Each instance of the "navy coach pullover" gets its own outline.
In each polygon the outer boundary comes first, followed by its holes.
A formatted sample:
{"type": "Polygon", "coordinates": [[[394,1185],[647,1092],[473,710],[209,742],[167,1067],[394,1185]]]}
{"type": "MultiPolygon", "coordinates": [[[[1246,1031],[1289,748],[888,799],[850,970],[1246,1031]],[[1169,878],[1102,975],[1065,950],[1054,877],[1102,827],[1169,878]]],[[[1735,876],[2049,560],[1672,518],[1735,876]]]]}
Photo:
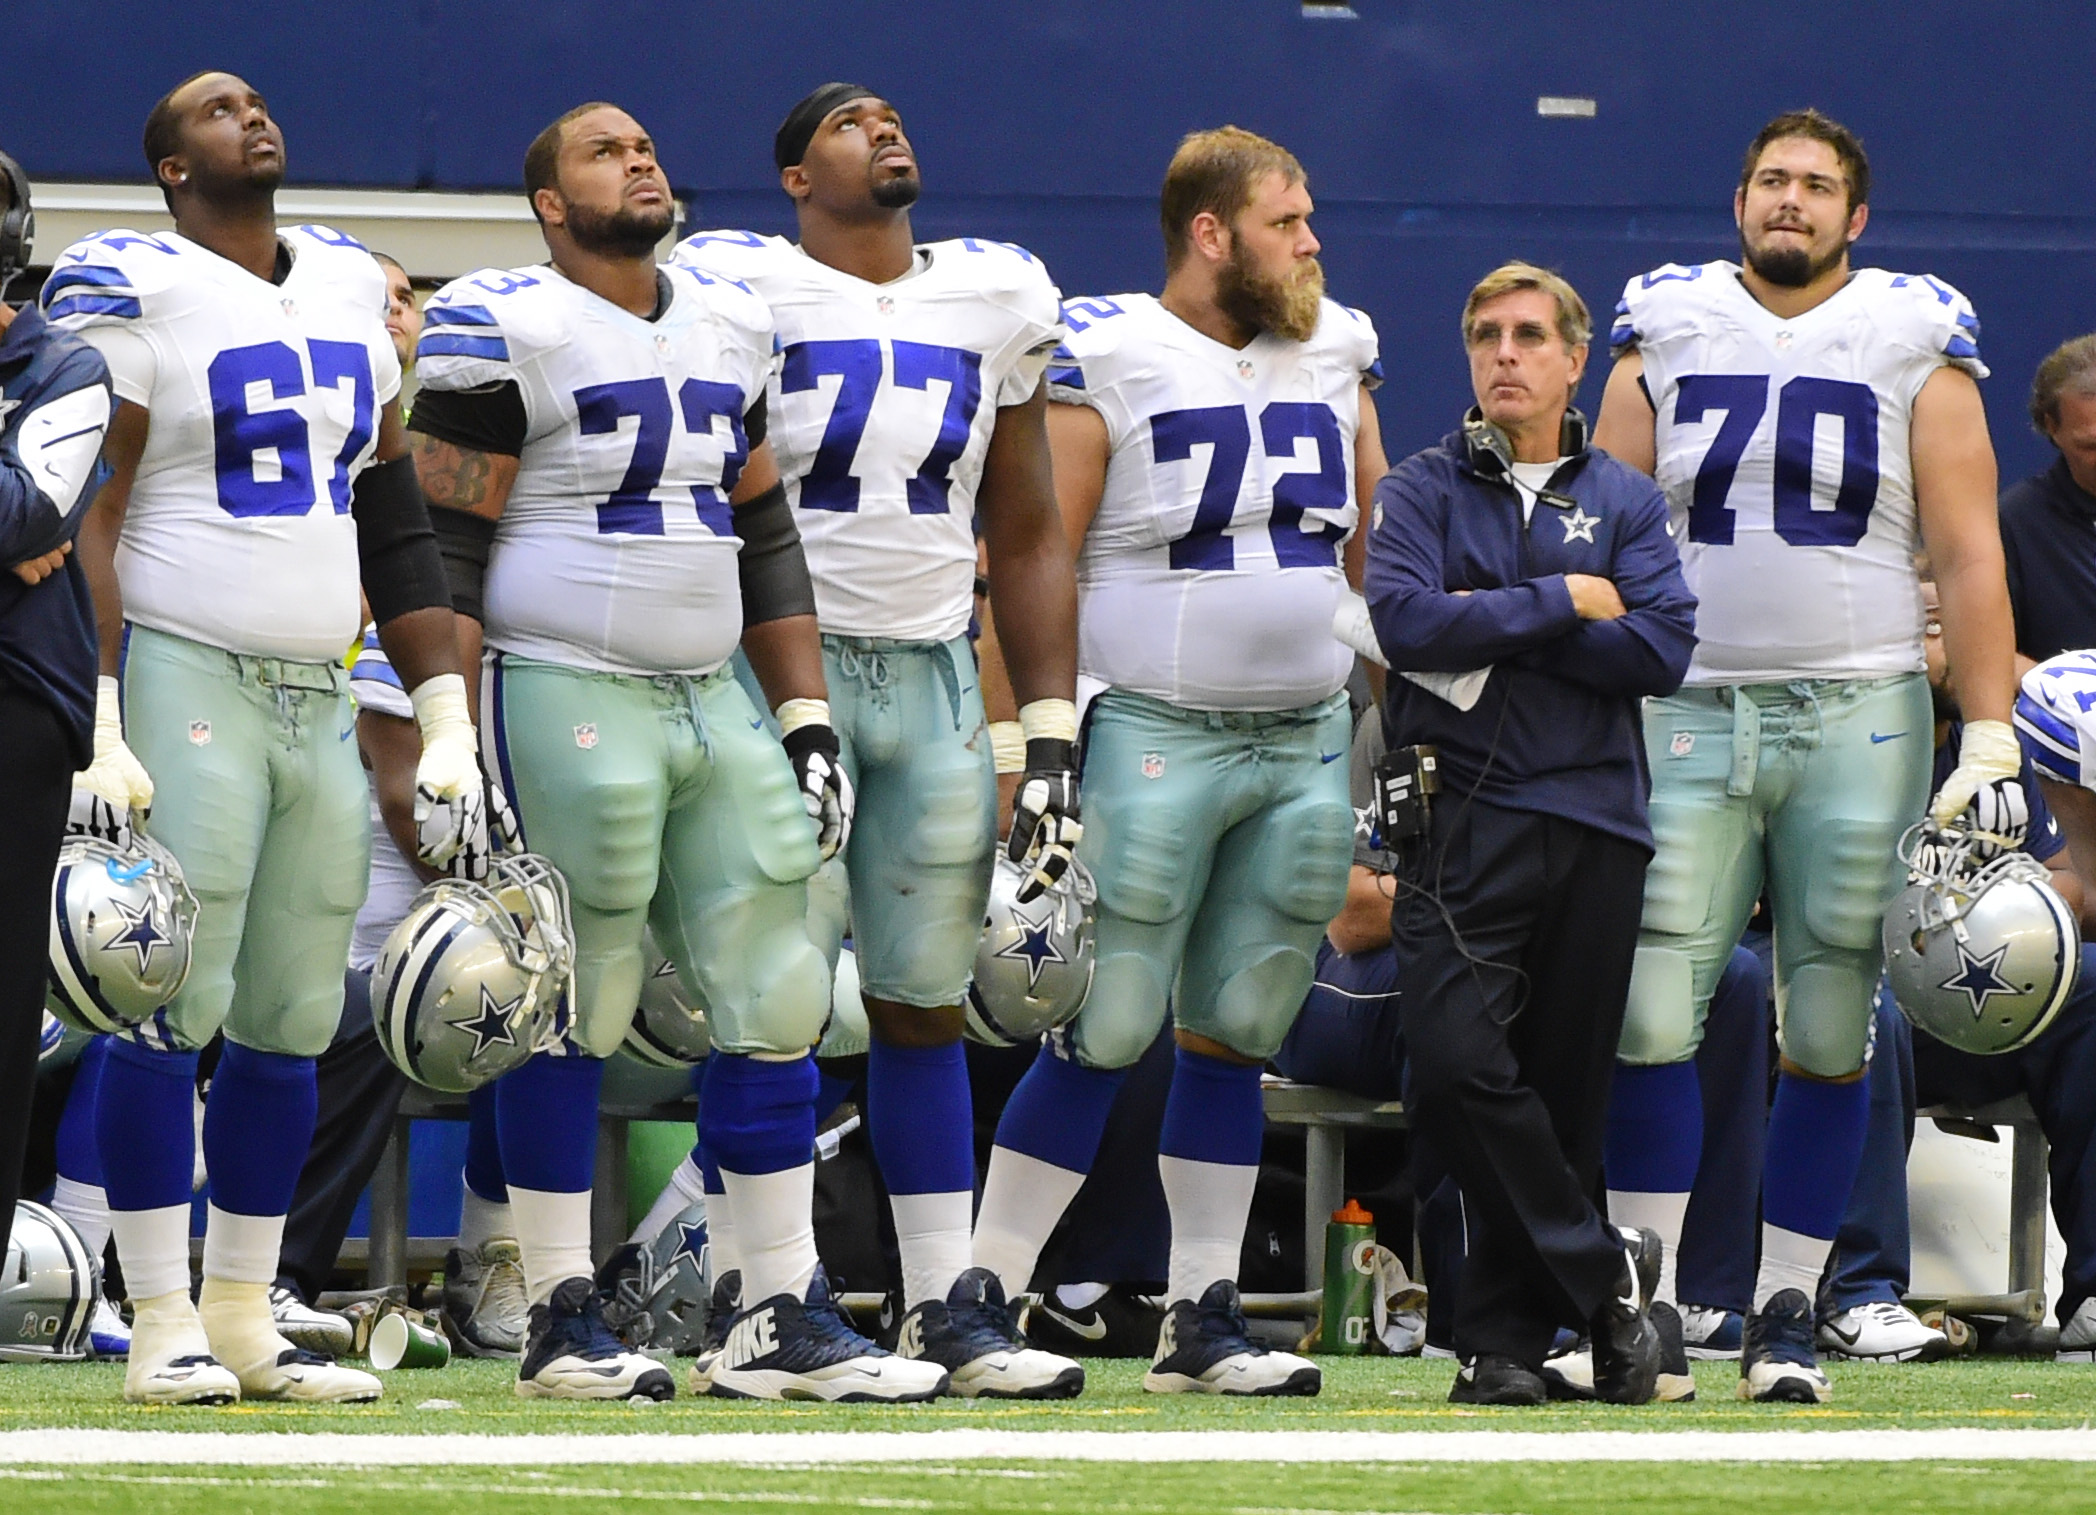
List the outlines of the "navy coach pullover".
{"type": "Polygon", "coordinates": [[[109,372],[99,353],[75,336],[49,327],[40,311],[31,305],[18,310],[0,341],[0,680],[53,706],[69,736],[77,768],[85,768],[91,760],[98,666],[95,621],[86,578],[76,554],[34,588],[4,568],[51,551],[73,539],[107,469],[99,460],[75,498],[55,502],[42,488],[39,475],[25,464],[18,446],[25,426],[49,403],[88,386],[111,387],[109,372]]]}
{"type": "Polygon", "coordinates": [[[1677,690],[1693,652],[1695,599],[1686,586],[1669,529],[1667,504],[1655,482],[1591,447],[1561,463],[1524,530],[1520,495],[1511,482],[1479,476],[1458,433],[1396,465],[1378,485],[1367,557],[1366,594],[1377,635],[1393,669],[1456,672],[1493,667],[1481,697],[1468,712],[1393,673],[1383,707],[1390,746],[1429,742],[1438,748],[1443,807],[1469,796],[1503,808],[1557,815],[1651,848],[1640,699],[1677,690]],[[1582,621],[1563,579],[1570,572],[1611,579],[1629,613],[1612,621],[1582,621]],[[1548,493],[1573,502],[1554,506],[1548,493]]]}

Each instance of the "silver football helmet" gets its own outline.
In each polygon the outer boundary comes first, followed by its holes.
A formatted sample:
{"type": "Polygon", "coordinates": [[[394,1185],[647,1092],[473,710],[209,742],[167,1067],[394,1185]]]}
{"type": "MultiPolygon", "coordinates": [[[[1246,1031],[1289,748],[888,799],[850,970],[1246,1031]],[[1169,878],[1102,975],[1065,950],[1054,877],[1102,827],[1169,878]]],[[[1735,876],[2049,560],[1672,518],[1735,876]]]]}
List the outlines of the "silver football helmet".
{"type": "Polygon", "coordinates": [[[607,1281],[600,1273],[600,1287],[608,1281],[611,1297],[604,1304],[605,1322],[634,1350],[689,1356],[699,1354],[704,1340],[713,1281],[706,1204],[701,1199],[680,1212],[650,1242],[632,1247],[618,1272],[607,1281]]]}
{"type": "Polygon", "coordinates": [[[979,944],[966,1012],[968,1036],[990,1046],[1011,1046],[1032,1041],[1076,1017],[1090,988],[1094,966],[1093,937],[1096,888],[1090,874],[1076,861],[1059,882],[1027,905],[1018,904],[1016,894],[1028,871],[999,852],[996,856],[983,932],[979,944]]]}
{"type": "Polygon", "coordinates": [[[64,1219],[40,1204],[21,1200],[16,1206],[4,1263],[0,1268],[0,1362],[80,1361],[90,1354],[89,1326],[101,1292],[101,1264],[64,1219]]]}
{"type": "Polygon", "coordinates": [[[2024,851],[2007,852],[1989,859],[1978,856],[1983,841],[1961,823],[1943,829],[1925,821],[1908,830],[1898,853],[1909,869],[1909,883],[1888,908],[1882,927],[1886,970],[1894,998],[1912,1023],[1949,1046],[1980,1055],[2002,1054],[2025,1047],[2047,1028],[2074,990],[2080,962],[2080,938],[2075,917],[2048,881],[2049,869],[2024,851]]]}
{"type": "Polygon", "coordinates": [[[704,1000],[686,990],[675,964],[660,951],[650,929],[644,942],[646,971],[637,1008],[623,1042],[623,1051],[644,1063],[658,1067],[695,1066],[705,1061],[712,1048],[704,1000]]]}
{"type": "Polygon", "coordinates": [[[527,853],[492,858],[485,884],[445,877],[425,887],[383,946],[373,968],[370,994],[379,1044],[400,1070],[426,1087],[453,1093],[470,1092],[520,1065],[553,1036],[558,1005],[572,968],[574,951],[567,884],[557,869],[543,857],[527,853]]]}
{"type": "Polygon", "coordinates": [[[138,830],[124,847],[94,836],[69,834],[62,843],[52,888],[47,1007],[62,1023],[91,1034],[121,1032],[141,1024],[172,1000],[187,977],[198,906],[172,853],[138,830]]]}

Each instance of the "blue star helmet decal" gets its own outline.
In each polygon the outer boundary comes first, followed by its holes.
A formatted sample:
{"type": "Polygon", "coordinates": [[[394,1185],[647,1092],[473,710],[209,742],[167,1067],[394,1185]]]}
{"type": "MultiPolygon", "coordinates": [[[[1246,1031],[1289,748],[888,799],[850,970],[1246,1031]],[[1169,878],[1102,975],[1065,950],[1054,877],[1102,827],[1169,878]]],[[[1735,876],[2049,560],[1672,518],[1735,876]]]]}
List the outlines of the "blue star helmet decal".
{"type": "Polygon", "coordinates": [[[517,1046],[512,1020],[525,995],[521,994],[506,1002],[498,1002],[484,983],[479,988],[479,1012],[474,1017],[453,1023],[475,1038],[475,1045],[471,1057],[476,1058],[494,1045],[517,1046]]]}
{"type": "Polygon", "coordinates": [[[2006,942],[1986,957],[1975,957],[1963,943],[1958,943],[1960,971],[1942,982],[1938,987],[1963,993],[1970,999],[1974,1021],[1979,1020],[1984,1013],[1987,998],[1994,994],[2014,994],[2017,987],[2002,978],[1998,970],[2011,945],[2006,942]]]}
{"type": "Polygon", "coordinates": [[[1069,961],[1053,940],[1052,915],[1036,922],[1015,910],[1014,917],[1020,928],[1020,938],[992,954],[999,959],[1025,960],[1027,966],[1030,991],[1038,986],[1040,975],[1047,963],[1063,964],[1069,961]]]}
{"type": "Polygon", "coordinates": [[[678,1246],[668,1260],[666,1267],[674,1268],[680,1260],[689,1259],[695,1271],[703,1273],[703,1255],[708,1245],[709,1233],[707,1223],[703,1220],[693,1224],[680,1219],[673,1222],[678,1234],[678,1246]]]}
{"type": "Polygon", "coordinates": [[[108,945],[111,949],[128,948],[135,953],[139,972],[142,976],[148,969],[153,952],[160,946],[171,944],[172,938],[156,924],[154,908],[149,904],[136,908],[128,906],[120,900],[111,900],[111,907],[125,924],[126,929],[111,939],[108,945]]]}

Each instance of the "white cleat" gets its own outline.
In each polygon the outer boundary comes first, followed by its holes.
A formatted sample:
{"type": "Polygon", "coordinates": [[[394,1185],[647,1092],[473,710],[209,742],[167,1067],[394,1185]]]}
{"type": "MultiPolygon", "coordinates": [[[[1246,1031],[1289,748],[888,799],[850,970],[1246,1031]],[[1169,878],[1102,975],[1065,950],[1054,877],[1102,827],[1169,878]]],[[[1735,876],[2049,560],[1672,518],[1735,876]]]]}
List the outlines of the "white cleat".
{"type": "Polygon", "coordinates": [[[1063,1399],[1081,1394],[1085,1380],[1084,1368],[1072,1359],[1031,1346],[1018,1331],[997,1275],[984,1268],[969,1268],[959,1276],[944,1302],[926,1300],[906,1314],[899,1329],[897,1357],[934,1363],[949,1372],[949,1393],[968,1398],[1063,1399]]]}
{"type": "Polygon", "coordinates": [[[265,1286],[230,1282],[206,1276],[199,1313],[214,1356],[237,1374],[243,1399],[300,1403],[360,1403],[380,1400],[384,1385],[372,1374],[339,1365],[332,1358],[297,1346],[278,1333],[265,1286]]]}
{"type": "Polygon", "coordinates": [[[158,1299],[151,1304],[157,1308],[141,1308],[133,1324],[123,1397],[129,1403],[164,1405],[224,1405],[241,1399],[241,1380],[212,1355],[205,1333],[185,1292],[168,1298],[180,1300],[177,1306],[162,1306],[158,1299]]]}
{"type": "Polygon", "coordinates": [[[838,1402],[917,1402],[931,1399],[948,1390],[948,1372],[936,1363],[892,1355],[859,1334],[844,1317],[831,1295],[826,1277],[818,1267],[804,1301],[782,1292],[743,1311],[730,1322],[723,1347],[712,1362],[706,1391],[715,1397],[838,1402]]]}
{"type": "Polygon", "coordinates": [[[1816,1336],[1820,1352],[1846,1359],[1885,1362],[1935,1362],[1949,1355],[1949,1342],[1946,1334],[1927,1325],[1902,1303],[1875,1300],[1845,1310],[1820,1323],[1816,1336]]]}
{"type": "Polygon", "coordinates": [[[1178,1300],[1166,1313],[1153,1363],[1142,1381],[1145,1391],[1160,1393],[1196,1393],[1249,1396],[1314,1396],[1321,1391],[1321,1370],[1307,1359],[1288,1352],[1271,1350],[1250,1339],[1235,1283],[1220,1279],[1208,1287],[1199,1301],[1178,1300]]]}
{"type": "Polygon", "coordinates": [[[350,1353],[354,1345],[354,1330],[346,1316],[309,1307],[294,1290],[280,1285],[272,1285],[267,1292],[271,1313],[279,1334],[294,1346],[311,1353],[341,1357],[350,1353]]]}
{"type": "Polygon", "coordinates": [[[1741,1313],[1721,1308],[1684,1303],[1680,1308],[1683,1323],[1685,1352],[1690,1360],[1736,1360],[1740,1357],[1745,1318],[1741,1313]]]}
{"type": "Polygon", "coordinates": [[[243,1399],[299,1403],[366,1403],[380,1401],[384,1391],[382,1381],[371,1373],[341,1365],[331,1358],[284,1343],[274,1361],[265,1360],[239,1372],[243,1399]]]}

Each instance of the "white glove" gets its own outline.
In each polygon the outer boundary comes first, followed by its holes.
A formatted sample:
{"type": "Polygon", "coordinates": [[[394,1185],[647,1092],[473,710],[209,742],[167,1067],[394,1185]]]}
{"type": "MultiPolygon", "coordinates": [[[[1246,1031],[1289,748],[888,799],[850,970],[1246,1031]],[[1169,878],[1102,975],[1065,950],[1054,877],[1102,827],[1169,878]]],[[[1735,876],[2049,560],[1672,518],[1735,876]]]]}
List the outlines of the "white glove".
{"type": "Polygon", "coordinates": [[[2010,820],[2009,804],[2021,807],[2022,825],[2028,830],[2028,805],[2021,793],[2022,752],[2011,725],[2000,721],[1976,720],[1965,723],[1961,734],[1959,763],[1933,797],[1927,814],[1939,825],[1946,825],[1966,811],[1983,789],[2005,784],[2017,790],[2013,802],[1997,794],[1986,816],[1976,812],[1970,819],[1975,829],[1988,830],[1985,819],[2010,820]]]}
{"type": "Polygon", "coordinates": [[[128,845],[134,822],[142,822],[150,810],[154,794],[153,781],[123,739],[119,684],[113,676],[98,677],[92,763],[74,777],[67,831],[94,835],[121,846],[128,845]]]}
{"type": "Polygon", "coordinates": [[[468,877],[484,877],[488,847],[487,785],[479,765],[477,739],[468,711],[464,680],[460,674],[441,674],[425,680],[410,693],[423,745],[417,767],[414,813],[420,861],[442,871],[460,854],[465,854],[468,877]]]}

